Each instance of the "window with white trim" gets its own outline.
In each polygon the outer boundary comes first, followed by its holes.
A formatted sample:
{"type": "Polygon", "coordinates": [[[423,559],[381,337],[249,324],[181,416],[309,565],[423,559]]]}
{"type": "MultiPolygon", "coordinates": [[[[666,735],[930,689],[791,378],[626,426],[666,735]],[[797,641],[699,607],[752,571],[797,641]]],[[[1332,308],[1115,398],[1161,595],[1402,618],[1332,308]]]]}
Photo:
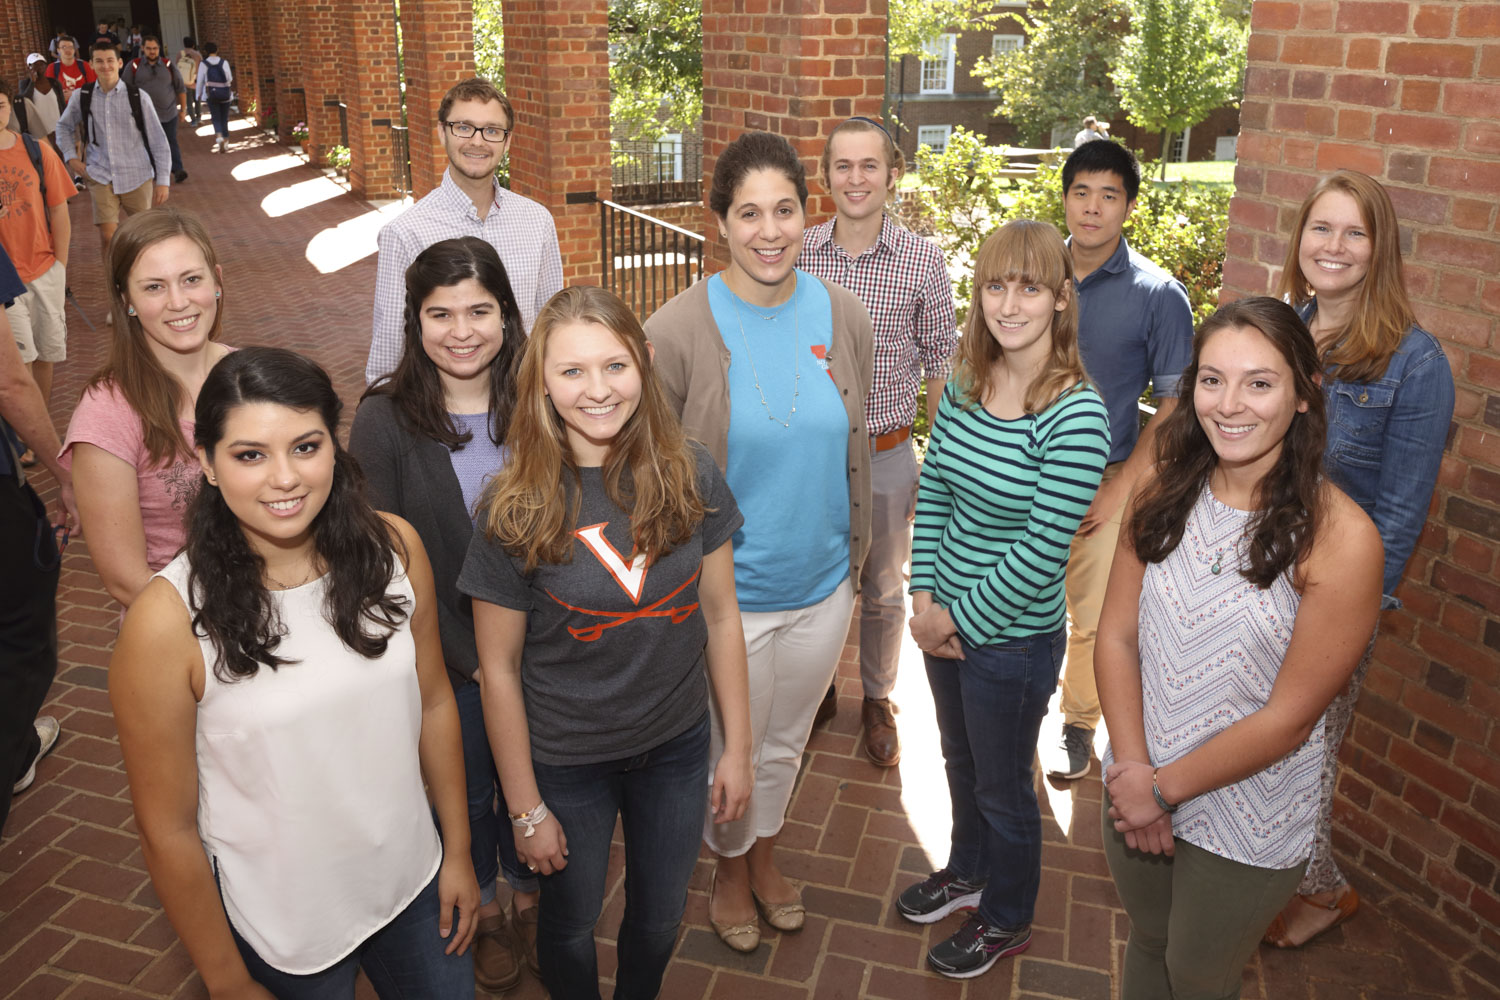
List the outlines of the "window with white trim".
{"type": "Polygon", "coordinates": [[[922,125],[917,128],[917,141],[919,146],[926,146],[930,148],[936,153],[942,153],[952,133],[953,125],[922,125]]]}
{"type": "Polygon", "coordinates": [[[992,47],[991,58],[996,59],[1004,53],[1021,50],[1024,46],[1025,36],[1013,34],[997,34],[992,37],[992,47]]]}
{"type": "Polygon", "coordinates": [[[953,94],[954,84],[956,34],[948,33],[931,40],[924,45],[924,53],[921,61],[920,90],[921,94],[953,94]]]}

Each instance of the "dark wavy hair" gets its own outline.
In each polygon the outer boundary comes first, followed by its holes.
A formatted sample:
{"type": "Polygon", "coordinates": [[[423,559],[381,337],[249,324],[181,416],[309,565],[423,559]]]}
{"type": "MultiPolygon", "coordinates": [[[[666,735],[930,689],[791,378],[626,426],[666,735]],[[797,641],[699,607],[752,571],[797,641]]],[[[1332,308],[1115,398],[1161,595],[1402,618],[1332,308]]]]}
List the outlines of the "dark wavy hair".
{"type": "Polygon", "coordinates": [[[1189,514],[1219,461],[1192,404],[1204,344],[1219,330],[1249,326],[1263,334],[1283,357],[1291,371],[1297,401],[1308,404],[1305,412],[1295,413],[1283,439],[1278,461],[1259,483],[1255,500],[1256,510],[1245,530],[1249,538],[1248,565],[1241,574],[1262,589],[1310,553],[1324,508],[1322,466],[1327,424],[1323,396],[1317,380],[1321,370],[1316,345],[1306,326],[1289,304],[1264,296],[1238,300],[1221,307],[1201,325],[1194,340],[1192,360],[1182,376],[1183,403],[1164,418],[1156,439],[1156,470],[1151,481],[1138,500],[1128,526],[1128,537],[1138,557],[1149,564],[1163,561],[1181,542],[1189,514]]]}
{"type": "Polygon", "coordinates": [[[760,131],[751,131],[741,135],[728,144],[716,160],[708,200],[711,211],[721,219],[726,218],[741,185],[749,174],[760,169],[779,170],[795,187],[801,206],[805,213],[808,194],[806,168],[789,142],[782,136],[760,131]]]}
{"type": "Polygon", "coordinates": [[[470,432],[457,430],[447,408],[440,373],[422,345],[421,312],[423,304],[437,288],[452,286],[472,277],[498,302],[503,324],[503,341],[489,368],[490,383],[488,413],[489,438],[498,446],[504,441],[515,406],[516,369],[527,337],[509,277],[494,247],[483,239],[468,236],[439,241],[420,253],[406,271],[406,295],[404,317],[405,344],[402,358],[395,371],[368,389],[363,396],[389,395],[399,415],[410,431],[438,442],[456,452],[473,438],[470,432]]]}
{"type": "MultiPolygon", "coordinates": [[[[228,354],[215,365],[204,382],[196,404],[194,442],[210,458],[223,436],[230,413],[243,404],[267,402],[322,416],[335,459],[331,493],[311,525],[317,559],[328,575],[323,614],[345,646],[367,659],[383,656],[389,638],[408,614],[405,597],[386,593],[395,571],[393,546],[401,547],[400,539],[365,499],[364,480],[356,462],[340,444],[337,435],[342,404],[327,374],[314,362],[294,352],[280,348],[252,347],[228,354]]],[[[285,630],[263,581],[264,561],[250,545],[238,520],[217,489],[205,480],[188,511],[186,551],[190,562],[189,591],[194,632],[211,640],[216,653],[214,675],[226,683],[254,675],[262,665],[275,669],[292,661],[275,653],[285,630]]]]}

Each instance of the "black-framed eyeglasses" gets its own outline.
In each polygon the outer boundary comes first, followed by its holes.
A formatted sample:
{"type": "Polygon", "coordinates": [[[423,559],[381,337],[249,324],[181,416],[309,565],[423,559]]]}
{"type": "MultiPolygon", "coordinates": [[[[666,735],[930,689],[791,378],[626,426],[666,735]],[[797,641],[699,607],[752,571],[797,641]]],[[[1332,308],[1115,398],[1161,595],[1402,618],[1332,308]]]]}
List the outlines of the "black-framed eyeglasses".
{"type": "Polygon", "coordinates": [[[450,121],[442,123],[454,137],[462,139],[472,138],[476,133],[480,133],[487,142],[498,144],[504,142],[511,133],[512,129],[493,126],[479,127],[467,122],[456,122],[450,121]]]}

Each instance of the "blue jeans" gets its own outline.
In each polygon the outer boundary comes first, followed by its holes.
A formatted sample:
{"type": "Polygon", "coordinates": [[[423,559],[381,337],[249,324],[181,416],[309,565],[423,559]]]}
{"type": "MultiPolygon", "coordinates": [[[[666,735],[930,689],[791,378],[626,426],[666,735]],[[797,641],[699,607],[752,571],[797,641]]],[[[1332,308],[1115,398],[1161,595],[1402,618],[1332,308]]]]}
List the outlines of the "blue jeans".
{"type": "Polygon", "coordinates": [[[538,891],[537,877],[521,862],[516,853],[513,828],[503,807],[504,801],[484,723],[479,683],[470,681],[455,689],[466,775],[471,854],[483,906],[494,899],[497,875],[503,870],[507,882],[514,890],[529,893],[538,891]]]}
{"type": "Polygon", "coordinates": [[[650,1000],[658,995],[684,913],[688,884],[698,857],[708,792],[709,722],[707,713],[687,731],[648,751],[628,758],[592,764],[564,766],[534,763],[535,777],[543,798],[563,829],[569,851],[566,868],[542,877],[537,948],[542,978],[553,1000],[596,1000],[600,997],[594,935],[604,899],[611,840],[618,814],[624,827],[626,905],[618,936],[615,1000],[650,1000]]]}
{"type": "Polygon", "coordinates": [[[161,125],[167,139],[171,156],[171,170],[174,174],[183,171],[182,162],[178,139],[178,133],[179,119],[177,109],[174,105],[172,116],[167,120],[161,121],[161,125]]]}
{"type": "Polygon", "coordinates": [[[948,869],[967,882],[987,883],[976,914],[989,926],[1013,931],[1031,922],[1040,880],[1041,822],[1032,766],[1039,730],[1057,682],[1064,651],[1065,631],[1059,631],[978,648],[962,643],[963,661],[923,655],[934,700],[952,805],[953,821],[948,869]]]}
{"type": "Polygon", "coordinates": [[[227,139],[229,134],[228,121],[229,102],[218,102],[210,100],[206,102],[208,106],[213,128],[216,136],[227,139]]]}
{"type": "MultiPolygon", "coordinates": [[[[461,956],[443,954],[448,942],[438,932],[439,905],[438,882],[436,875],[411,904],[361,944],[352,953],[329,968],[310,975],[292,975],[269,966],[231,926],[232,935],[252,978],[282,1000],[353,1000],[357,973],[362,967],[382,1000],[472,1000],[475,991],[471,948],[461,956]]],[[[452,925],[457,928],[456,908],[452,925]]]]}

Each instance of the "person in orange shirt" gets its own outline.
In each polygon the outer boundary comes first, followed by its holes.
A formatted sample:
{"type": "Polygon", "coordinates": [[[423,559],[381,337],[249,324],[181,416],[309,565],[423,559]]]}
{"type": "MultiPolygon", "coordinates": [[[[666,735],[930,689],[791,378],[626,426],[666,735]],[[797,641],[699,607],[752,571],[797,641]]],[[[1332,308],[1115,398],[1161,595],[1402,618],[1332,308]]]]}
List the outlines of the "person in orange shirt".
{"type": "MultiPolygon", "coordinates": [[[[66,359],[66,325],[65,316],[66,270],[71,233],[67,201],[77,192],[71,177],[51,144],[19,135],[8,128],[11,111],[12,86],[5,78],[0,83],[0,182],[0,239],[27,290],[5,310],[23,359],[46,400],[50,400],[54,364],[66,359]]],[[[21,457],[26,465],[36,460],[29,452],[21,457]]]]}

